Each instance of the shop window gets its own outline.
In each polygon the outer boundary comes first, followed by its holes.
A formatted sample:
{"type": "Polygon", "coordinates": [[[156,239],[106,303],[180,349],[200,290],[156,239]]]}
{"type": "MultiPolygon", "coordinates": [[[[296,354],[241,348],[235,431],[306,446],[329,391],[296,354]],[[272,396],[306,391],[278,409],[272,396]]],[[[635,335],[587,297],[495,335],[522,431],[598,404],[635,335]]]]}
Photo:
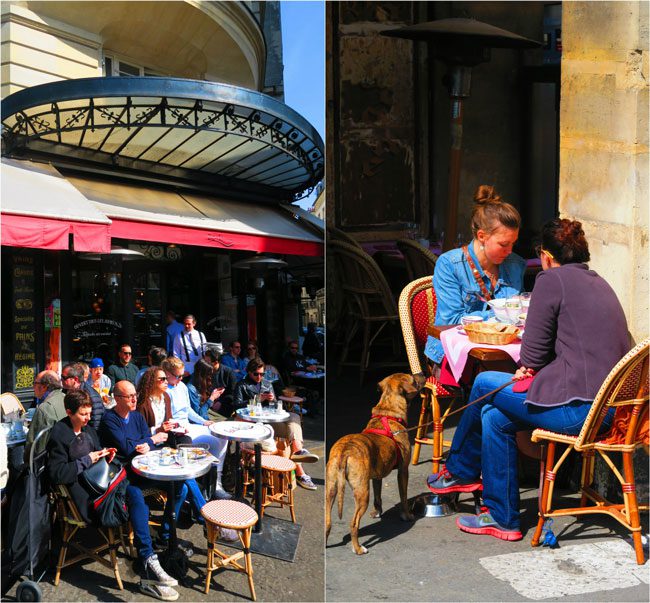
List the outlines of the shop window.
{"type": "Polygon", "coordinates": [[[62,367],[61,332],[61,309],[59,267],[57,255],[53,253],[46,253],[43,258],[44,334],[45,361],[43,366],[48,370],[53,370],[60,373],[62,367]]]}
{"type": "Polygon", "coordinates": [[[147,365],[147,353],[151,346],[166,347],[162,336],[163,332],[161,286],[161,274],[158,270],[134,273],[132,290],[133,300],[133,338],[132,345],[134,352],[134,362],[139,366],[147,365]]]}

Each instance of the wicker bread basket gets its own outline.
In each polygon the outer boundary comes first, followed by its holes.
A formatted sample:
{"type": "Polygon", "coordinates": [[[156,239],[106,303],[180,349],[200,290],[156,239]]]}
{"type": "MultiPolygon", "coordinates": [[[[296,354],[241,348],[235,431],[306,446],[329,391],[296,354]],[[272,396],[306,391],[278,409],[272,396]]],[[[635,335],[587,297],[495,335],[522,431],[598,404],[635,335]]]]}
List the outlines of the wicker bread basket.
{"type": "Polygon", "coordinates": [[[519,334],[519,330],[516,326],[497,323],[477,323],[475,324],[464,325],[464,329],[467,334],[470,341],[474,343],[480,343],[494,345],[505,345],[514,341],[519,334]]]}

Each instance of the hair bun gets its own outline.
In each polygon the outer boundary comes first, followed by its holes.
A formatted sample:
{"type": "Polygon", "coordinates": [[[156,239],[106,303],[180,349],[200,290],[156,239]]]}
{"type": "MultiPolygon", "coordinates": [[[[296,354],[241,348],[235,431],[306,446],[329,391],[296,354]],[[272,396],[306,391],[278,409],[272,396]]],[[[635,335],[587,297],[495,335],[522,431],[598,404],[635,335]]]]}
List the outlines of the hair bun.
{"type": "Polygon", "coordinates": [[[494,187],[489,185],[480,185],[477,189],[474,196],[474,200],[476,204],[483,205],[493,203],[500,203],[502,200],[501,196],[497,194],[494,187]]]}

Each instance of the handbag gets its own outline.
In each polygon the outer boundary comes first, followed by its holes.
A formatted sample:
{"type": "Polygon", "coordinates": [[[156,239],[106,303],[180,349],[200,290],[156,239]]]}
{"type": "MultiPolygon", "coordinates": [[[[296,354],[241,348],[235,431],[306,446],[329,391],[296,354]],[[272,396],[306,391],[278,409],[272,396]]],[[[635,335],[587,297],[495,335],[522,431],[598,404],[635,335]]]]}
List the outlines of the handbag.
{"type": "Polygon", "coordinates": [[[119,474],[122,467],[121,463],[114,458],[109,464],[104,456],[95,463],[83,471],[80,476],[80,481],[85,488],[92,496],[96,497],[102,495],[108,488],[114,478],[119,474]]]}

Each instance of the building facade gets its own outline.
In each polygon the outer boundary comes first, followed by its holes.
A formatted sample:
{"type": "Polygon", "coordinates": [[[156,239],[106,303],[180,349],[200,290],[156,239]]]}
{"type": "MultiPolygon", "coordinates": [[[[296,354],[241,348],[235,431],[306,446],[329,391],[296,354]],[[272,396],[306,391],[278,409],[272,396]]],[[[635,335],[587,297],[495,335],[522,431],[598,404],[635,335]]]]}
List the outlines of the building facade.
{"type": "Polygon", "coordinates": [[[278,360],[287,337],[298,338],[300,300],[294,285],[322,280],[322,225],[291,202],[322,179],[324,143],[308,122],[283,103],[282,53],[278,2],[4,2],[2,6],[2,199],[2,385],[28,397],[35,373],[44,368],[60,369],[62,361],[100,356],[110,364],[123,341],[133,346],[135,364],[142,365],[150,345],[166,345],[165,313],[194,314],[208,341],[257,339],[264,358],[278,360]],[[255,255],[284,260],[276,264],[264,262],[238,269],[237,264],[255,255]]]}

